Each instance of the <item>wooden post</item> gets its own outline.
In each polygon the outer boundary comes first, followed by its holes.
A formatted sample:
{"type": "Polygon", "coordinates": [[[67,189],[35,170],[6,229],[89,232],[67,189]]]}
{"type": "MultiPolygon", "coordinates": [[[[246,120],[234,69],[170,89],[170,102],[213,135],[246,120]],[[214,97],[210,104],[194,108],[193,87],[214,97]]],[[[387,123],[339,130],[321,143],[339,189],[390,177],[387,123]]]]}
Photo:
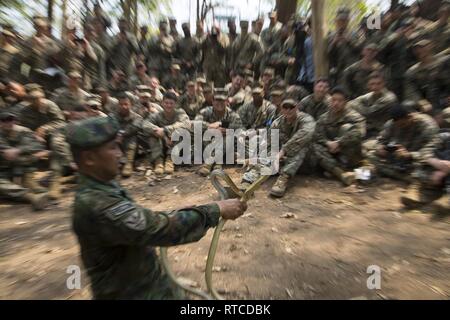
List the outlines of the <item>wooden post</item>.
{"type": "Polygon", "coordinates": [[[67,0],[62,0],[61,7],[62,14],[61,25],[61,38],[64,42],[66,38],[66,32],[67,14],[67,0]]]}
{"type": "MultiPolygon", "coordinates": [[[[296,13],[297,5],[297,0],[277,0],[276,2],[276,6],[278,14],[278,20],[283,23],[287,23],[292,16],[296,13]]],[[[316,1],[311,1],[314,2],[316,1]]]]}
{"type": "Polygon", "coordinates": [[[324,20],[325,4],[325,0],[315,0],[311,2],[312,8],[312,22],[313,42],[315,73],[316,78],[328,76],[328,63],[326,53],[326,41],[325,37],[326,31],[326,25],[324,20]]]}

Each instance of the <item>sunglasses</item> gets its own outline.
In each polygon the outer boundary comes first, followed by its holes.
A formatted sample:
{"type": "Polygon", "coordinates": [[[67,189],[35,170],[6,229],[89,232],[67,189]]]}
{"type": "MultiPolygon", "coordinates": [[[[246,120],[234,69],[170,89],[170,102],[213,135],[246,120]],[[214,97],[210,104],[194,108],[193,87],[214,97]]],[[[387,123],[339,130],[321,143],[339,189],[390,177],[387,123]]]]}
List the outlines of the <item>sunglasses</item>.
{"type": "Polygon", "coordinates": [[[13,117],[5,117],[7,118],[0,119],[0,122],[6,123],[7,122],[11,122],[15,120],[15,118],[13,117]]]}

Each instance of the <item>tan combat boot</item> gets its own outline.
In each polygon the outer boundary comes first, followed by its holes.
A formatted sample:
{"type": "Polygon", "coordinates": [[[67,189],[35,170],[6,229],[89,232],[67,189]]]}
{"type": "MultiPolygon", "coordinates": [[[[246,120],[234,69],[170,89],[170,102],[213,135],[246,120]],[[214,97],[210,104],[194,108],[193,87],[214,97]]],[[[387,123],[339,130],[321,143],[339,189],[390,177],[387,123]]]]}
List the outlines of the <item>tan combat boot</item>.
{"type": "Polygon", "coordinates": [[[346,172],[339,168],[334,168],[332,174],[337,178],[346,186],[349,186],[353,184],[356,180],[356,176],[354,172],[346,172]]]}
{"type": "Polygon", "coordinates": [[[133,167],[135,155],[135,150],[134,148],[130,148],[127,153],[127,161],[125,165],[122,170],[122,177],[127,178],[131,177],[131,176],[133,172],[133,167]]]}
{"type": "Polygon", "coordinates": [[[163,163],[162,158],[158,158],[155,162],[154,168],[156,169],[154,171],[156,175],[163,175],[164,173],[164,167],[163,163]]]}
{"type": "Polygon", "coordinates": [[[53,172],[50,177],[48,194],[48,198],[51,200],[57,200],[61,197],[62,193],[62,187],[64,180],[59,173],[55,172],[53,172]]]}
{"type": "Polygon", "coordinates": [[[170,175],[174,173],[174,165],[172,160],[168,157],[165,162],[164,173],[165,171],[165,173],[170,175]]]}
{"type": "Polygon", "coordinates": [[[30,190],[35,193],[45,193],[47,190],[39,184],[36,178],[34,173],[27,173],[23,175],[22,180],[22,186],[25,188],[30,190]]]}
{"type": "Polygon", "coordinates": [[[205,177],[209,175],[211,171],[212,167],[212,164],[206,164],[202,165],[200,169],[197,172],[199,175],[205,177]]]}
{"type": "Polygon", "coordinates": [[[416,182],[409,187],[406,195],[401,197],[401,201],[404,206],[408,209],[417,209],[429,204],[438,199],[442,196],[442,192],[435,189],[429,189],[422,187],[420,183],[416,182]]]}
{"type": "Polygon", "coordinates": [[[48,203],[48,198],[49,198],[47,193],[36,194],[29,192],[23,197],[26,202],[30,203],[35,211],[40,211],[44,210],[48,203]]]}
{"type": "Polygon", "coordinates": [[[270,193],[272,196],[280,198],[284,196],[287,188],[287,184],[289,180],[289,175],[285,174],[281,174],[272,188],[270,193]]]}

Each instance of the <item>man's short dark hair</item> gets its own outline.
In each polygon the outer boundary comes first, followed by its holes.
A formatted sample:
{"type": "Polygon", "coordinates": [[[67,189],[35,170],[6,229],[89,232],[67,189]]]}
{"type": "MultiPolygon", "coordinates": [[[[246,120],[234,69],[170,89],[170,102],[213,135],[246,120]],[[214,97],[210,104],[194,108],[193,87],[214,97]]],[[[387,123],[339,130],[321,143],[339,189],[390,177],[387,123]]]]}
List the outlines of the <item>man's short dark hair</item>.
{"type": "Polygon", "coordinates": [[[403,104],[397,104],[392,107],[390,114],[393,121],[396,121],[401,120],[407,118],[411,111],[406,104],[402,103],[403,104]]]}
{"type": "Polygon", "coordinates": [[[122,100],[126,99],[130,100],[130,98],[126,92],[121,92],[119,93],[118,93],[116,97],[118,100],[122,100]]]}
{"type": "Polygon", "coordinates": [[[384,75],[381,73],[377,71],[372,72],[369,76],[368,79],[368,80],[375,79],[380,79],[384,80],[384,75]]]}
{"type": "Polygon", "coordinates": [[[172,92],[169,91],[164,94],[163,99],[167,99],[172,100],[176,102],[178,101],[178,98],[176,94],[172,92]]]}
{"type": "Polygon", "coordinates": [[[325,77],[321,77],[315,80],[315,85],[319,83],[324,82],[330,84],[330,82],[328,78],[325,77]]]}
{"type": "Polygon", "coordinates": [[[335,87],[331,90],[331,95],[338,94],[344,95],[345,99],[349,99],[349,94],[343,87],[339,86],[335,87]]]}

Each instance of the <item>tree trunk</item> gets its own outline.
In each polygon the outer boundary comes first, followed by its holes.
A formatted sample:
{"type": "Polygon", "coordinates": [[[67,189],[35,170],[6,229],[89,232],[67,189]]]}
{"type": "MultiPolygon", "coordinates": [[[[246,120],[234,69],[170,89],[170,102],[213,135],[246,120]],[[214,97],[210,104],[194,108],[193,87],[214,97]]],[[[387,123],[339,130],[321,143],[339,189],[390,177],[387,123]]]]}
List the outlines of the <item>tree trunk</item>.
{"type": "Polygon", "coordinates": [[[61,25],[61,38],[64,42],[66,38],[66,31],[67,13],[67,0],[62,0],[61,7],[62,14],[61,25]]]}
{"type": "Polygon", "coordinates": [[[315,74],[315,78],[324,77],[328,76],[328,63],[326,55],[326,43],[325,39],[326,29],[326,24],[324,19],[325,15],[325,0],[315,0],[311,2],[312,8],[312,25],[313,37],[315,74]]]}
{"type": "Polygon", "coordinates": [[[52,29],[53,18],[54,10],[54,0],[48,0],[47,5],[48,3],[47,10],[47,16],[49,24],[50,32],[52,29]]]}
{"type": "Polygon", "coordinates": [[[138,2],[137,0],[133,0],[133,4],[134,18],[133,31],[135,36],[139,35],[138,34],[139,26],[139,21],[138,6],[138,2]]]}
{"type": "Polygon", "coordinates": [[[399,3],[399,0],[391,0],[390,10],[391,8],[391,10],[397,7],[399,3]]]}
{"type": "MultiPolygon", "coordinates": [[[[278,14],[278,20],[283,23],[287,23],[291,17],[291,16],[295,14],[297,6],[297,0],[277,0],[276,2],[276,6],[278,14]]],[[[314,2],[316,1],[311,1],[314,2]]]]}

